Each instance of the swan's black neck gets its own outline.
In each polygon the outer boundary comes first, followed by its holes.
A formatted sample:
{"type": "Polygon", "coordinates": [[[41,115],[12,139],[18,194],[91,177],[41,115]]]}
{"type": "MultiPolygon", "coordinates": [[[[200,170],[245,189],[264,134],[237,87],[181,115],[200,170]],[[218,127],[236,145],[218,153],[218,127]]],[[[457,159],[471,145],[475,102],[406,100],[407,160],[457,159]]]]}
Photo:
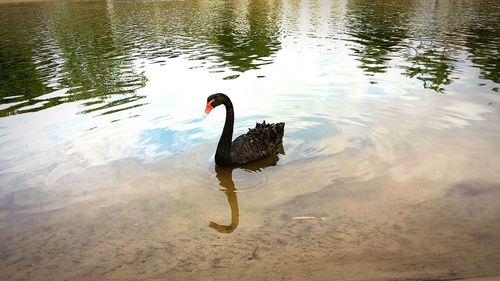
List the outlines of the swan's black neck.
{"type": "Polygon", "coordinates": [[[234,121],[234,115],[233,106],[229,98],[225,98],[223,103],[226,108],[226,116],[223,131],[218,144],[216,153],[215,158],[217,165],[231,165],[231,147],[233,131],[234,121]]]}

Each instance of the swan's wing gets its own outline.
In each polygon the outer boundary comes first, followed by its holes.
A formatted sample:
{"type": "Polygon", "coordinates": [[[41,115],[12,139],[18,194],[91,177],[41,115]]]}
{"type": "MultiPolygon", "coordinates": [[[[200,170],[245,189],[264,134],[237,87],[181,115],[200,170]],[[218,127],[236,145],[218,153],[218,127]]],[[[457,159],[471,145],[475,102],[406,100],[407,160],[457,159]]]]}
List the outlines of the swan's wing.
{"type": "Polygon", "coordinates": [[[257,123],[255,128],[250,130],[245,134],[238,137],[232,142],[231,151],[231,161],[237,164],[243,164],[255,161],[264,158],[277,152],[279,145],[282,141],[284,127],[284,123],[272,124],[266,124],[265,121],[261,124],[257,123]]]}

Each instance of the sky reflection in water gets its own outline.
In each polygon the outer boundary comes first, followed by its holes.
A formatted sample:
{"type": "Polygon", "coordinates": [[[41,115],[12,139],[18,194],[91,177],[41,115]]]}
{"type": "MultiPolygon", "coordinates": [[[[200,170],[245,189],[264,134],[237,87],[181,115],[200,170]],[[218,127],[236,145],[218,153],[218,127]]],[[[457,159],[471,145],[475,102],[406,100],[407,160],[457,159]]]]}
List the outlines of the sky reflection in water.
{"type": "MultiPolygon", "coordinates": [[[[312,143],[339,135],[339,123],[366,127],[383,117],[389,122],[397,120],[406,107],[390,105],[399,92],[413,92],[408,99],[421,99],[421,95],[465,93],[469,95],[484,94],[479,98],[464,97],[480,104],[491,95],[497,95],[499,79],[499,29],[497,1],[460,2],[395,1],[354,1],[199,1],[133,2],[121,1],[55,2],[23,4],[1,4],[0,15],[0,155],[0,168],[4,173],[25,171],[61,165],[77,155],[81,166],[86,167],[128,157],[145,160],[182,153],[205,141],[215,141],[220,133],[222,109],[205,121],[200,118],[206,96],[215,92],[224,92],[231,96],[236,107],[236,133],[242,133],[256,121],[287,121],[287,151],[296,152],[281,160],[285,162],[327,154],[328,149],[312,143]],[[51,148],[62,155],[46,157],[51,148]]],[[[445,120],[468,117],[454,115],[445,120]]]]}

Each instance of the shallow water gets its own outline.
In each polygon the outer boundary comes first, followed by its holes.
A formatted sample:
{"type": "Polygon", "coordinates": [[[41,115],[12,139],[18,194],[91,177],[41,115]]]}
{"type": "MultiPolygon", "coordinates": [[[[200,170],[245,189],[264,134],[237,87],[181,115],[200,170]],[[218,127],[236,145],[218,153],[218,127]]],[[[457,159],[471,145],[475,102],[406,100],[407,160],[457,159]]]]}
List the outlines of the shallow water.
{"type": "Polygon", "coordinates": [[[451,279],[500,276],[500,121],[499,70],[500,6],[498,1],[246,1],[52,1],[0,4],[0,269],[0,280],[134,280],[234,279],[250,280],[340,280],[451,279]],[[222,91],[231,97],[236,113],[235,136],[262,120],[286,123],[283,149],[277,157],[241,168],[226,169],[216,168],[213,159],[225,112],[219,107],[202,120],[207,95],[222,91]]]}

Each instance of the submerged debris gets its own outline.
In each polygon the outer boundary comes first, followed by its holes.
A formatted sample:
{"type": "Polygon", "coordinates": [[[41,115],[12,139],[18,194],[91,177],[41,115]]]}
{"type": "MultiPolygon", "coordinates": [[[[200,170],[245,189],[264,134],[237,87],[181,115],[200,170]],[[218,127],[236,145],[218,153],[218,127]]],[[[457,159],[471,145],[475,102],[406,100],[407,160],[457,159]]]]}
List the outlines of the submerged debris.
{"type": "Polygon", "coordinates": [[[247,259],[250,260],[255,260],[257,258],[257,254],[256,254],[258,247],[256,247],[249,258],[247,259]]]}
{"type": "Polygon", "coordinates": [[[316,217],[312,216],[298,216],[290,218],[293,220],[303,220],[312,219],[316,219],[316,217]]]}

